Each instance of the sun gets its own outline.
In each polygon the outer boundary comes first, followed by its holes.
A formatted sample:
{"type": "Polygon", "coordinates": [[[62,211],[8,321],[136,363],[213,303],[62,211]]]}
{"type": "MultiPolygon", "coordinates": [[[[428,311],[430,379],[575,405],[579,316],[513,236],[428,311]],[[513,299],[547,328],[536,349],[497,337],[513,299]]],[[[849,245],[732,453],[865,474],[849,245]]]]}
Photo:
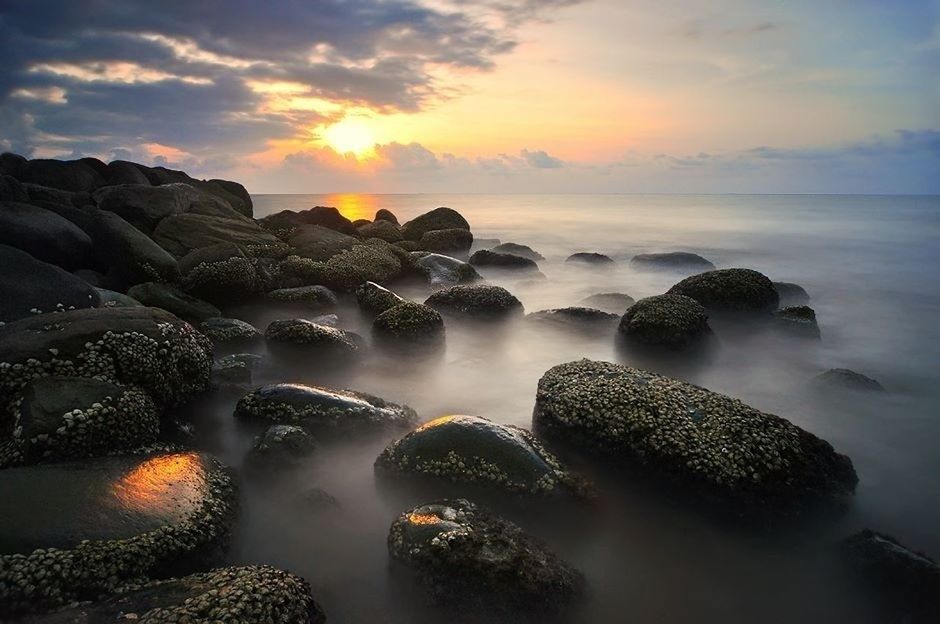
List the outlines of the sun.
{"type": "Polygon", "coordinates": [[[341,121],[329,126],[322,131],[322,139],[336,152],[342,154],[352,154],[358,158],[368,157],[373,154],[376,143],[373,131],[365,121],[355,118],[346,118],[341,121]]]}

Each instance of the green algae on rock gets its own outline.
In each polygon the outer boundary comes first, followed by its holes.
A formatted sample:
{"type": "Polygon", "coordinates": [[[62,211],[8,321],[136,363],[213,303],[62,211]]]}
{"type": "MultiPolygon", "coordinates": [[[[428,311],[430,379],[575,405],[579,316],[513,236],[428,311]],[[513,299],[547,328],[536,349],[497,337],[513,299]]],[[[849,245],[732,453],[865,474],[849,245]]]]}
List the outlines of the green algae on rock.
{"type": "Polygon", "coordinates": [[[368,281],[356,289],[356,298],[361,310],[367,314],[375,316],[397,305],[405,302],[405,299],[393,292],[374,282],[368,281]]]}
{"type": "Polygon", "coordinates": [[[419,242],[420,248],[431,252],[448,253],[452,252],[463,253],[467,252],[471,247],[473,243],[473,236],[469,229],[455,228],[431,230],[424,233],[421,237],[419,242]]]}
{"type": "Polygon", "coordinates": [[[700,495],[712,494],[743,502],[763,503],[821,499],[839,500],[853,493],[858,479],[849,458],[834,451],[830,444],[780,417],[758,411],[740,401],[687,383],[622,365],[585,359],[552,367],[539,382],[533,419],[536,432],[592,453],[599,453],[613,460],[645,467],[653,474],[670,477],[680,484],[693,486],[700,495]]]}
{"type": "Polygon", "coordinates": [[[629,340],[646,345],[670,347],[679,349],[692,345],[711,333],[705,308],[696,300],[683,295],[666,294],[642,299],[633,304],[622,317],[619,326],[619,333],[629,340]]]}
{"type": "Polygon", "coordinates": [[[521,302],[506,289],[498,286],[488,285],[457,285],[437,291],[426,300],[425,304],[446,315],[480,319],[499,319],[522,315],[524,311],[521,302]]]}
{"type": "Polygon", "coordinates": [[[687,296],[696,300],[709,310],[716,311],[758,313],[769,313],[778,307],[779,297],[773,283],[765,275],[750,269],[732,268],[709,271],[688,277],[673,286],[667,293],[687,296]]]}
{"type": "Polygon", "coordinates": [[[222,242],[192,251],[179,260],[179,266],[182,276],[181,289],[192,295],[216,304],[240,302],[257,294],[262,289],[262,279],[257,270],[253,259],[248,257],[237,244],[227,242],[222,242]]]}
{"type": "Polygon", "coordinates": [[[416,507],[400,515],[391,526],[388,538],[389,553],[392,558],[410,568],[418,581],[426,587],[436,602],[524,618],[555,613],[571,605],[584,594],[585,582],[581,573],[559,558],[542,544],[511,522],[485,512],[466,499],[440,501],[416,507]]]}

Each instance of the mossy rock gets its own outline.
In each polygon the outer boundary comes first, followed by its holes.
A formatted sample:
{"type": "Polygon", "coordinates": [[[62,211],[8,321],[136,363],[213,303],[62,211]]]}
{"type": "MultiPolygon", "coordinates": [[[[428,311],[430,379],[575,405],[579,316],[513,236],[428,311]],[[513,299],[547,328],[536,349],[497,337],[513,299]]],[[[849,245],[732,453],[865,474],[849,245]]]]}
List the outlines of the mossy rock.
{"type": "Polygon", "coordinates": [[[524,313],[524,308],[519,300],[503,287],[489,285],[459,285],[443,289],[434,293],[424,303],[443,314],[476,319],[504,319],[520,316],[524,313]]]}
{"type": "Polygon", "coordinates": [[[750,269],[734,268],[710,271],[689,277],[674,285],[668,292],[672,294],[684,295],[695,299],[710,311],[749,313],[769,313],[777,308],[779,300],[777,292],[769,278],[758,272],[750,269]]]}
{"type": "Polygon", "coordinates": [[[238,245],[231,243],[217,243],[217,244],[194,250],[179,260],[179,265],[182,276],[181,286],[184,291],[196,297],[218,305],[244,302],[262,291],[262,279],[256,268],[255,260],[247,256],[238,245]]]}
{"type": "Polygon", "coordinates": [[[586,297],[580,301],[581,305],[594,308],[621,315],[631,306],[635,303],[634,298],[624,293],[599,293],[586,297]]]}
{"type": "Polygon", "coordinates": [[[390,250],[393,246],[387,243],[385,248],[372,244],[359,244],[346,251],[341,252],[322,262],[293,257],[289,257],[282,262],[280,268],[282,277],[290,275],[308,283],[317,283],[342,292],[353,292],[358,287],[368,281],[379,283],[386,283],[401,275],[403,270],[402,262],[396,254],[390,250]]]}
{"type": "Polygon", "coordinates": [[[814,309],[807,306],[792,306],[783,308],[774,312],[774,316],[775,326],[781,331],[799,337],[805,338],[820,339],[821,336],[814,309]]]}
{"type": "Polygon", "coordinates": [[[631,259],[630,264],[635,268],[646,270],[669,270],[674,271],[685,270],[699,272],[715,269],[715,264],[698,254],[687,252],[667,252],[665,253],[658,253],[638,254],[631,259]]]}
{"type": "Polygon", "coordinates": [[[391,526],[388,542],[390,556],[411,570],[419,582],[427,588],[433,601],[470,610],[483,618],[493,614],[525,619],[556,614],[573,604],[584,595],[585,583],[581,574],[511,522],[484,512],[468,500],[459,499],[441,501],[416,507],[400,515],[391,526]]]}
{"type": "Polygon", "coordinates": [[[199,331],[205,335],[215,344],[252,342],[263,337],[260,331],[252,325],[239,319],[220,317],[212,317],[203,321],[199,326],[199,331]]]}
{"type": "Polygon", "coordinates": [[[627,310],[619,323],[619,334],[630,341],[644,345],[659,346],[679,349],[691,346],[701,341],[711,334],[705,309],[699,302],[687,296],[671,294],[665,294],[639,300],[627,310]]]}
{"type": "Polygon", "coordinates": [[[264,230],[255,222],[247,219],[233,219],[208,215],[186,213],[168,216],[159,223],[153,233],[153,240],[175,257],[181,258],[191,251],[224,242],[236,244],[251,256],[262,255],[269,249],[283,248],[284,243],[274,235],[264,230]]]}
{"type": "Polygon", "coordinates": [[[424,233],[419,242],[420,248],[431,252],[448,253],[452,252],[459,253],[466,253],[471,247],[473,243],[473,236],[469,229],[455,228],[449,229],[431,230],[424,233]]]}
{"type": "Polygon", "coordinates": [[[337,296],[328,287],[317,285],[277,289],[266,293],[265,300],[276,303],[301,305],[305,308],[318,310],[331,308],[336,306],[338,302],[337,296]]]}
{"type": "Polygon", "coordinates": [[[429,348],[443,345],[445,334],[443,317],[435,310],[429,306],[413,302],[402,302],[384,311],[375,318],[372,327],[372,334],[377,344],[385,347],[398,348],[429,348]]]}
{"type": "Polygon", "coordinates": [[[220,310],[211,304],[188,294],[175,286],[167,284],[152,282],[145,282],[131,287],[126,294],[145,305],[164,309],[185,320],[197,325],[206,319],[221,316],[220,310]]]}
{"type": "Polygon", "coordinates": [[[604,333],[613,328],[619,317],[615,314],[593,308],[583,307],[568,307],[562,308],[542,310],[527,314],[525,318],[527,322],[566,330],[570,330],[587,333],[604,333]]]}
{"type": "Polygon", "coordinates": [[[446,207],[440,207],[421,215],[405,223],[401,228],[404,239],[419,242],[426,232],[437,230],[459,229],[470,230],[469,224],[464,217],[456,211],[446,207]]]}
{"type": "Polygon", "coordinates": [[[391,291],[374,282],[369,281],[360,286],[356,291],[356,297],[360,308],[364,313],[372,316],[376,316],[389,309],[405,302],[403,298],[391,291]]]}
{"type": "Polygon", "coordinates": [[[489,250],[493,252],[503,254],[510,254],[530,259],[534,261],[540,261],[546,258],[528,246],[511,242],[498,244],[489,250]]]}
{"type": "Polygon", "coordinates": [[[424,270],[430,285],[435,287],[464,284],[479,281],[483,279],[472,265],[452,257],[434,253],[426,253],[415,259],[417,264],[424,270]]]}
{"type": "Polygon", "coordinates": [[[469,259],[469,263],[476,267],[484,267],[494,269],[535,272],[539,270],[538,264],[533,260],[525,257],[507,253],[499,253],[487,250],[480,250],[473,253],[469,259]]]}

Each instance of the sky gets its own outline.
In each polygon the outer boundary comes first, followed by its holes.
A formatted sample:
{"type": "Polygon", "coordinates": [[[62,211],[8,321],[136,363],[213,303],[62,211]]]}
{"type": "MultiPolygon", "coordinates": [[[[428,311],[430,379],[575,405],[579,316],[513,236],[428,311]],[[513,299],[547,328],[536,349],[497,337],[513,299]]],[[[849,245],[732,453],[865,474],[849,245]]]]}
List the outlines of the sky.
{"type": "Polygon", "coordinates": [[[160,0],[0,0],[0,148],[33,157],[124,159],[182,169],[197,177],[240,180],[252,193],[407,192],[576,193],[940,193],[940,0],[350,0],[160,0]]]}

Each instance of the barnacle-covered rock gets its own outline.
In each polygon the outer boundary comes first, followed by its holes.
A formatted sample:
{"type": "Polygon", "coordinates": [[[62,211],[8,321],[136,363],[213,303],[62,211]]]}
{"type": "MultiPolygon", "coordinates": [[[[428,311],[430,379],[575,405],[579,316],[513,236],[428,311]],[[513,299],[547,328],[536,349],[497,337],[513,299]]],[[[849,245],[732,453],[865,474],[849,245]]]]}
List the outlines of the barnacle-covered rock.
{"type": "Polygon", "coordinates": [[[339,291],[351,292],[367,281],[385,283],[399,276],[403,269],[401,259],[390,249],[395,247],[386,243],[387,249],[373,244],[358,244],[351,248],[334,255],[324,262],[295,257],[286,258],[280,265],[281,275],[285,278],[290,276],[307,284],[322,284],[339,291]]]}
{"type": "Polygon", "coordinates": [[[420,248],[431,252],[448,253],[452,252],[463,253],[467,252],[471,247],[473,243],[473,236],[469,229],[457,228],[452,228],[448,229],[431,230],[424,233],[421,237],[419,242],[420,248]]]}
{"type": "Polygon", "coordinates": [[[600,266],[605,266],[613,265],[614,261],[608,256],[594,252],[580,252],[570,255],[565,261],[571,263],[586,264],[600,266]]]}
{"type": "Polygon", "coordinates": [[[752,510],[776,502],[783,504],[816,499],[840,499],[852,493],[858,480],[849,458],[834,451],[831,445],[780,417],[763,413],[737,400],[694,385],[630,367],[604,362],[581,360],[552,367],[539,381],[533,420],[538,433],[612,459],[647,468],[653,474],[671,478],[698,494],[754,504],[752,510]]]}
{"type": "Polygon", "coordinates": [[[246,460],[253,466],[285,465],[293,463],[297,460],[310,454],[315,450],[317,445],[315,439],[306,431],[302,428],[294,425],[280,424],[275,424],[270,426],[260,435],[256,438],[246,460]]]}
{"type": "Polygon", "coordinates": [[[205,319],[222,316],[220,310],[211,304],[186,293],[175,286],[154,282],[145,282],[131,287],[126,294],[145,305],[164,309],[187,321],[197,325],[205,319]]]}
{"type": "Polygon", "coordinates": [[[444,340],[445,330],[443,319],[438,312],[429,306],[413,302],[403,302],[384,311],[373,320],[372,335],[378,345],[393,348],[428,348],[441,346],[444,340]]]}
{"type": "Polygon", "coordinates": [[[503,254],[510,254],[530,259],[534,261],[540,261],[546,259],[542,255],[526,245],[509,242],[498,244],[489,250],[493,252],[503,254]]]}
{"type": "Polygon", "coordinates": [[[236,406],[234,414],[237,418],[298,425],[316,433],[342,433],[363,429],[411,428],[417,420],[417,415],[410,407],[389,402],[375,396],[350,390],[342,390],[299,384],[271,384],[260,388],[244,396],[236,406]]]}
{"type": "Polygon", "coordinates": [[[630,296],[624,293],[598,293],[584,298],[580,302],[581,305],[591,307],[618,314],[623,314],[625,310],[634,304],[635,300],[630,296]]]}
{"type": "Polygon", "coordinates": [[[164,310],[142,307],[122,307],[72,311],[23,319],[0,327],[0,423],[10,424],[14,413],[10,408],[18,404],[23,387],[33,378],[51,375],[91,377],[118,384],[140,386],[162,407],[179,405],[207,388],[212,360],[211,342],[191,326],[164,310]]]}
{"type": "Polygon", "coordinates": [[[356,297],[361,310],[367,314],[375,316],[395,306],[405,302],[405,299],[376,283],[369,281],[360,286],[356,291],[356,297]]]}
{"type": "Polygon", "coordinates": [[[710,271],[689,277],[674,285],[668,292],[672,294],[684,295],[697,300],[708,310],[753,313],[769,313],[777,308],[779,300],[777,292],[769,278],[758,272],[750,269],[734,268],[710,271]]]}
{"type": "Polygon", "coordinates": [[[229,343],[238,343],[249,342],[262,338],[261,332],[251,324],[238,319],[222,317],[212,317],[203,321],[199,326],[199,331],[208,337],[214,344],[229,343]]]}
{"type": "Polygon", "coordinates": [[[815,311],[811,308],[807,306],[792,306],[783,308],[774,312],[774,318],[776,327],[782,331],[796,336],[819,339],[820,337],[820,332],[816,317],[815,311]]]}
{"type": "Polygon", "coordinates": [[[699,342],[711,333],[705,308],[696,300],[682,295],[666,294],[642,299],[633,304],[622,317],[619,326],[620,335],[631,341],[641,344],[674,348],[684,348],[699,342]]]}
{"type": "Polygon", "coordinates": [[[110,280],[122,289],[143,282],[175,282],[179,280],[180,272],[176,259],[141,231],[114,213],[99,210],[92,213],[89,222],[89,230],[94,238],[96,255],[102,265],[107,267],[110,280]]]}
{"type": "Polygon", "coordinates": [[[525,320],[531,323],[536,323],[553,327],[589,333],[602,333],[612,329],[619,317],[615,314],[592,308],[584,307],[568,307],[564,308],[541,310],[526,315],[525,320]]]}
{"type": "Polygon", "coordinates": [[[336,328],[303,319],[276,320],[269,324],[265,332],[265,338],[269,348],[287,353],[330,356],[342,359],[353,358],[359,354],[361,347],[354,335],[336,328]]]}
{"type": "Polygon", "coordinates": [[[93,308],[100,304],[100,296],[96,290],[82,279],[58,267],[36,259],[20,249],[0,244],[0,322],[5,323],[42,313],[59,312],[71,309],[93,308]]]}
{"type": "Polygon", "coordinates": [[[834,368],[818,375],[812,380],[820,389],[847,390],[859,392],[865,392],[886,393],[885,388],[877,380],[852,370],[841,368],[834,368]]]}
{"type": "Polygon", "coordinates": [[[667,252],[665,253],[656,253],[638,254],[631,259],[630,263],[633,267],[646,270],[686,270],[696,272],[706,271],[715,269],[715,264],[698,254],[687,252],[667,252]]]}
{"type": "Polygon", "coordinates": [[[492,269],[497,269],[518,271],[525,272],[537,272],[539,269],[538,264],[533,260],[529,258],[508,253],[500,253],[488,250],[478,250],[471,255],[468,262],[475,267],[484,267],[492,269]]]}
{"type": "Polygon", "coordinates": [[[321,607],[313,600],[309,585],[303,578],[265,564],[239,567],[227,567],[174,579],[154,581],[125,589],[112,596],[91,604],[68,608],[43,617],[45,624],[94,624],[105,622],[132,620],[144,624],[177,624],[185,622],[190,624],[235,623],[323,624],[325,617],[321,607]]]}
{"type": "Polygon", "coordinates": [[[437,418],[420,426],[400,439],[389,444],[376,460],[375,467],[380,474],[421,476],[455,482],[472,483],[515,494],[542,495],[565,493],[578,486],[579,481],[563,468],[558,460],[540,444],[532,434],[522,428],[499,424],[476,416],[452,415],[437,418]]]}
{"type": "Polygon", "coordinates": [[[423,253],[415,262],[426,272],[430,285],[435,287],[462,284],[478,281],[483,279],[472,265],[452,257],[434,253],[423,253]]]}
{"type": "Polygon", "coordinates": [[[440,207],[420,215],[402,225],[402,235],[406,240],[419,241],[426,232],[436,230],[459,229],[470,230],[469,224],[464,217],[456,211],[446,207],[440,207]]]}
{"type": "Polygon", "coordinates": [[[809,303],[810,297],[807,291],[801,286],[797,284],[788,282],[773,282],[773,285],[779,296],[779,302],[781,306],[801,306],[809,303]]]}
{"type": "Polygon", "coordinates": [[[287,304],[297,304],[309,309],[324,309],[334,307],[338,301],[336,294],[326,287],[318,285],[276,289],[265,294],[265,299],[271,302],[287,304]]]}
{"type": "Polygon", "coordinates": [[[425,304],[437,310],[443,314],[478,319],[501,319],[521,316],[524,312],[524,308],[519,300],[503,287],[490,285],[459,285],[443,289],[434,293],[426,300],[425,304]]]}
{"type": "Polygon", "coordinates": [[[392,244],[408,252],[416,252],[422,249],[419,243],[415,241],[405,240],[400,241],[396,241],[392,244]]]}
{"type": "Polygon", "coordinates": [[[0,472],[0,556],[0,612],[9,615],[41,611],[109,592],[123,585],[156,574],[165,574],[211,563],[228,537],[236,503],[233,485],[226,471],[214,460],[203,454],[186,452],[111,457],[85,460],[79,463],[49,464],[5,469],[0,472]]]}
{"type": "Polygon", "coordinates": [[[356,227],[358,235],[363,238],[376,238],[393,243],[398,242],[403,240],[400,227],[397,224],[387,220],[377,220],[356,227]]]}
{"type": "Polygon", "coordinates": [[[262,279],[256,268],[254,259],[247,257],[238,245],[228,242],[224,242],[193,250],[180,259],[179,266],[182,277],[181,286],[187,293],[215,304],[223,304],[243,301],[257,294],[262,289],[262,279]]]}
{"type": "Polygon", "coordinates": [[[388,539],[390,557],[411,569],[419,582],[426,586],[434,601],[521,618],[551,614],[562,610],[584,595],[584,580],[581,573],[559,558],[540,542],[525,533],[515,524],[480,510],[466,499],[440,501],[419,506],[404,513],[392,524],[388,539]]]}

